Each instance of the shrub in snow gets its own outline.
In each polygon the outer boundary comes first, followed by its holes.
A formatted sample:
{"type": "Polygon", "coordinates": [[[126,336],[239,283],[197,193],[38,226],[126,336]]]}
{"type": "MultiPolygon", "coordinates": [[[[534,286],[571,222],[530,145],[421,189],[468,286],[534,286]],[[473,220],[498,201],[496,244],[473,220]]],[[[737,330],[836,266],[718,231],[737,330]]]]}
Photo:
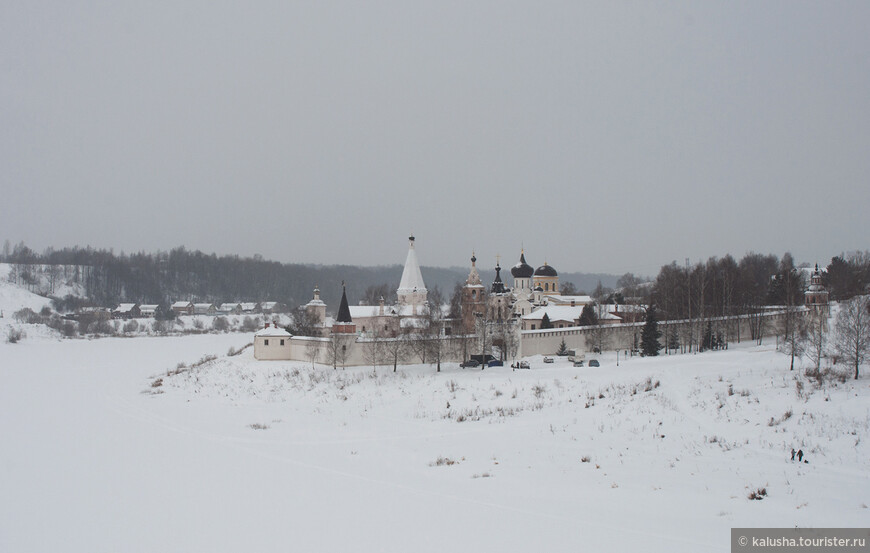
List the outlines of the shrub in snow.
{"type": "Polygon", "coordinates": [[[42,317],[35,312],[29,308],[24,308],[13,313],[13,318],[17,321],[22,323],[31,324],[35,324],[42,323],[42,317]]]}
{"type": "Polygon", "coordinates": [[[435,461],[428,464],[431,466],[450,466],[459,463],[452,459],[444,457],[439,456],[435,461]]]}
{"type": "Polygon", "coordinates": [[[246,316],[243,320],[241,330],[245,332],[252,332],[256,331],[259,327],[259,322],[250,316],[246,316]]]}
{"type": "Polygon", "coordinates": [[[7,334],[7,338],[6,342],[12,344],[19,342],[24,336],[23,332],[21,330],[10,328],[7,334]]]}
{"type": "Polygon", "coordinates": [[[99,320],[91,326],[90,330],[96,334],[115,335],[115,329],[109,321],[103,320],[99,320]]]}
{"type": "Polygon", "coordinates": [[[748,499],[753,500],[761,500],[768,495],[767,494],[766,488],[760,488],[749,493],[748,499]]]}

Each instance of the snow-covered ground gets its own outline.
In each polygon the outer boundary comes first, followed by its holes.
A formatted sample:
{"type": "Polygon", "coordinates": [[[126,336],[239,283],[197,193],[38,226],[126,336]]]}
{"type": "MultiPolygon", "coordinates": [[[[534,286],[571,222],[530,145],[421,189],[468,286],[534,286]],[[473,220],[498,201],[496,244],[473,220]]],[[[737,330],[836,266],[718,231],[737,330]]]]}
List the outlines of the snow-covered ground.
{"type": "Polygon", "coordinates": [[[249,350],[229,358],[226,351],[251,342],[248,334],[85,340],[30,339],[0,347],[0,551],[441,551],[729,551],[730,527],[866,526],[870,517],[870,379],[818,382],[788,368],[788,358],[767,346],[671,357],[619,359],[604,354],[600,368],[575,368],[560,358],[550,366],[533,357],[531,370],[463,370],[451,363],[439,374],[430,366],[339,369],[293,362],[257,362],[249,350]],[[790,461],[791,447],[805,451],[808,464],[790,461]],[[762,487],[768,494],[759,502],[747,498],[762,487]],[[219,358],[192,367],[207,353],[219,358]]]}

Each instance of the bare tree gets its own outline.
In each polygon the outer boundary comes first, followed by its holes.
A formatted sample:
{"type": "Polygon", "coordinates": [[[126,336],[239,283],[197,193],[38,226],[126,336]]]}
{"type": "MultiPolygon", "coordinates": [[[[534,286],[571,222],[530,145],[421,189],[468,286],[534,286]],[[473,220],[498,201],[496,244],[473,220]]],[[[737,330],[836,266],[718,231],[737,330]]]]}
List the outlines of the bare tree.
{"type": "Polygon", "coordinates": [[[313,369],[316,361],[318,358],[323,345],[320,339],[312,338],[307,341],[305,348],[305,353],[306,357],[311,363],[313,369]]]}
{"type": "Polygon", "coordinates": [[[421,364],[425,364],[431,347],[430,342],[430,337],[428,325],[429,321],[424,318],[418,318],[413,320],[414,326],[406,329],[405,336],[409,353],[417,357],[421,364]]]}
{"type": "Polygon", "coordinates": [[[368,339],[362,342],[362,346],[363,356],[367,363],[371,364],[372,368],[375,369],[384,359],[384,342],[382,336],[378,333],[373,333],[373,335],[368,339]]]}
{"type": "Polygon", "coordinates": [[[491,355],[494,334],[492,321],[486,318],[485,314],[480,314],[480,316],[476,317],[475,326],[478,350],[481,354],[481,363],[485,368],[487,360],[487,355],[491,355]]]}
{"type": "Polygon", "coordinates": [[[395,295],[395,287],[387,283],[383,283],[378,285],[372,285],[368,286],[362,296],[361,301],[366,305],[377,305],[381,299],[384,299],[387,304],[391,303],[395,295]]]}
{"type": "Polygon", "coordinates": [[[386,360],[392,363],[394,372],[396,372],[398,365],[406,360],[409,352],[408,341],[407,336],[401,333],[396,337],[387,339],[383,341],[385,357],[386,360]]]}
{"type": "Polygon", "coordinates": [[[326,345],[326,355],[327,361],[335,370],[339,364],[344,369],[348,354],[348,346],[353,337],[352,335],[345,335],[337,333],[332,333],[326,345]]]}
{"type": "Polygon", "coordinates": [[[509,320],[498,326],[497,333],[497,337],[502,346],[502,350],[507,358],[513,360],[517,355],[520,341],[519,336],[519,326],[517,320],[509,320]]]}
{"type": "Polygon", "coordinates": [[[602,352],[609,344],[609,338],[610,332],[606,325],[600,323],[601,321],[607,313],[607,307],[600,303],[596,307],[596,324],[590,326],[590,332],[586,335],[591,339],[593,346],[593,351],[597,350],[598,353],[602,352]]]}
{"type": "Polygon", "coordinates": [[[292,311],[293,322],[291,326],[292,334],[302,336],[315,336],[319,334],[318,327],[322,323],[317,315],[309,311],[303,306],[299,306],[292,311]]]}
{"type": "Polygon", "coordinates": [[[425,324],[424,329],[426,341],[425,344],[430,360],[436,364],[436,371],[440,373],[441,367],[441,363],[449,348],[449,341],[443,332],[444,324],[444,299],[440,290],[436,285],[428,295],[429,306],[425,313],[425,324]]]}
{"type": "Polygon", "coordinates": [[[785,325],[786,329],[784,337],[784,350],[790,357],[790,370],[794,370],[794,365],[795,357],[800,357],[804,351],[808,337],[808,329],[807,318],[795,308],[790,307],[786,315],[785,325]]]}
{"type": "Polygon", "coordinates": [[[578,291],[575,285],[571,282],[565,282],[560,284],[560,294],[562,295],[569,296],[578,295],[578,291]]]}
{"type": "Polygon", "coordinates": [[[866,360],[870,346],[870,299],[866,296],[859,296],[840,304],[840,308],[835,325],[836,331],[835,348],[838,354],[849,363],[854,365],[856,380],[859,376],[859,366],[866,360]]]}
{"type": "Polygon", "coordinates": [[[811,314],[807,320],[806,325],[806,341],[804,345],[804,353],[813,363],[816,370],[820,369],[822,357],[825,356],[827,345],[826,341],[827,323],[825,316],[819,312],[811,314]]]}
{"type": "Polygon", "coordinates": [[[451,336],[450,342],[450,346],[462,363],[467,362],[469,353],[471,350],[472,340],[476,339],[474,335],[455,334],[451,336]]]}

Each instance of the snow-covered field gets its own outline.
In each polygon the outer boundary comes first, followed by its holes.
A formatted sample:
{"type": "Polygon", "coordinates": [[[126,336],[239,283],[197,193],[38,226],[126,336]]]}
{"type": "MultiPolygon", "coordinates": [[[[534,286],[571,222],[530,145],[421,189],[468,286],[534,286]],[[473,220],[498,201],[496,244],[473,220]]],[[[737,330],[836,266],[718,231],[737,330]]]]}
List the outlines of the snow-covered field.
{"type": "Polygon", "coordinates": [[[551,551],[728,551],[731,527],[760,526],[866,527],[870,518],[870,379],[818,382],[788,369],[788,358],[765,345],[692,355],[623,360],[604,355],[601,368],[574,368],[560,358],[552,366],[532,358],[532,370],[461,370],[453,363],[437,374],[432,366],[338,369],[291,362],[256,362],[249,349],[231,358],[225,352],[251,342],[248,334],[82,340],[32,338],[0,348],[0,551],[551,551]],[[808,463],[791,462],[791,447],[805,451],[808,463]],[[758,502],[747,497],[763,487],[768,494],[758,502]],[[191,368],[207,353],[219,358],[191,368]]]}

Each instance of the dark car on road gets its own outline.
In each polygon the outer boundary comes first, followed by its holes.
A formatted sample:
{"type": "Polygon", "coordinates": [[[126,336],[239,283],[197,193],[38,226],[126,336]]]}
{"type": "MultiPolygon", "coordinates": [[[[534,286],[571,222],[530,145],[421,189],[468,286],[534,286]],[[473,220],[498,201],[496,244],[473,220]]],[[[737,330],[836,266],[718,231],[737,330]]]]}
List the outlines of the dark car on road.
{"type": "Polygon", "coordinates": [[[469,359],[469,360],[461,364],[460,363],[460,367],[465,368],[475,368],[480,366],[480,362],[474,359],[469,359]]]}

